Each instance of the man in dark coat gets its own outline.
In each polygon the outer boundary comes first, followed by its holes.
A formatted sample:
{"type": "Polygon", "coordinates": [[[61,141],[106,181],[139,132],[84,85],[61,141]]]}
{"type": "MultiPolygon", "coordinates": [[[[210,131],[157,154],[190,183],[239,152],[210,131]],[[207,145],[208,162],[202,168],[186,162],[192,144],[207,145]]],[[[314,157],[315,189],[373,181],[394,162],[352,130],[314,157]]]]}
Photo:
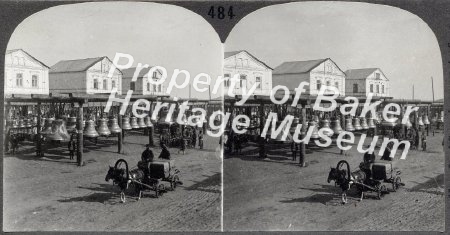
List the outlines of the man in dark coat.
{"type": "Polygon", "coordinates": [[[168,160],[172,159],[170,157],[170,152],[168,151],[167,147],[164,143],[160,143],[162,144],[160,145],[162,149],[162,151],[159,157],[159,158],[168,160]]]}
{"type": "Polygon", "coordinates": [[[141,160],[144,162],[149,162],[153,161],[154,157],[154,155],[151,149],[150,148],[150,144],[148,144],[147,143],[146,148],[143,152],[141,156],[141,160]]]}

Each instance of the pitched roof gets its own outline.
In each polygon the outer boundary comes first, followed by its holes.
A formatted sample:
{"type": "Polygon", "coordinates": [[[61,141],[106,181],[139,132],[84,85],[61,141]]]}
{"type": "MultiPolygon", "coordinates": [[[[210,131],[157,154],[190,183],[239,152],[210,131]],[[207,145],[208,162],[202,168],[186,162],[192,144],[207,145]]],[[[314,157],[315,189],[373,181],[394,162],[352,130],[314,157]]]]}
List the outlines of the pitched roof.
{"type": "Polygon", "coordinates": [[[257,61],[262,64],[266,67],[272,70],[273,70],[272,68],[265,63],[260,60],[256,57],[249,53],[248,51],[244,50],[240,50],[236,51],[232,51],[226,52],[224,54],[224,59],[225,59],[240,53],[243,52],[247,53],[250,56],[257,61]]]}
{"type": "Polygon", "coordinates": [[[106,57],[104,56],[102,57],[88,58],[84,59],[68,60],[63,60],[58,62],[50,68],[50,73],[71,72],[79,72],[88,70],[89,68],[98,62],[104,59],[106,57]]]}
{"type": "Polygon", "coordinates": [[[329,58],[325,59],[310,60],[304,61],[293,61],[285,62],[278,66],[274,69],[273,74],[297,74],[310,72],[313,69],[328,59],[329,58]]]}
{"type": "Polygon", "coordinates": [[[48,66],[34,57],[25,51],[26,50],[20,49],[10,49],[12,50],[8,50],[7,49],[6,54],[9,54],[17,51],[21,51],[37,62],[43,66],[47,68],[49,68],[48,66]]]}
{"type": "MultiPolygon", "coordinates": [[[[122,77],[125,78],[132,78],[136,69],[136,67],[132,67],[134,68],[130,68],[122,70],[122,77]]],[[[145,76],[153,66],[149,66],[148,68],[142,68],[139,74],[138,78],[141,78],[145,76]]]]}
{"type": "Polygon", "coordinates": [[[345,70],[346,78],[347,79],[365,79],[371,74],[379,68],[363,68],[361,69],[350,69],[346,71],[345,70]]]}

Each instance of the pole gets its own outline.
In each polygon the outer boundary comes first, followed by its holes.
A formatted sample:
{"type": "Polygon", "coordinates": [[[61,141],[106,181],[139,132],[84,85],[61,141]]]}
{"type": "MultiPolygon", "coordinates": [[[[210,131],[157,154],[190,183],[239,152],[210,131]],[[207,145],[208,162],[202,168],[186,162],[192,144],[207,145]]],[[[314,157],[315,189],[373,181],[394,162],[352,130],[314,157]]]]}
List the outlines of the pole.
{"type": "Polygon", "coordinates": [[[432,87],[432,96],[433,100],[432,98],[434,104],[435,101],[434,96],[434,86],[433,77],[431,77],[432,87]]]}
{"type": "MultiPolygon", "coordinates": [[[[306,106],[303,106],[302,109],[301,113],[302,115],[302,127],[300,137],[303,140],[305,138],[306,130],[307,132],[306,123],[306,106]]],[[[304,141],[301,142],[301,147],[299,155],[299,164],[301,167],[306,166],[305,162],[306,154],[306,146],[304,141]]]]}
{"type": "Polygon", "coordinates": [[[36,151],[37,157],[42,157],[42,152],[41,135],[41,104],[39,101],[37,104],[37,131],[36,151]]]}
{"type": "Polygon", "coordinates": [[[77,162],[78,166],[82,166],[83,164],[83,122],[83,102],[79,102],[78,113],[78,133],[77,140],[78,138],[77,145],[77,162]]]}

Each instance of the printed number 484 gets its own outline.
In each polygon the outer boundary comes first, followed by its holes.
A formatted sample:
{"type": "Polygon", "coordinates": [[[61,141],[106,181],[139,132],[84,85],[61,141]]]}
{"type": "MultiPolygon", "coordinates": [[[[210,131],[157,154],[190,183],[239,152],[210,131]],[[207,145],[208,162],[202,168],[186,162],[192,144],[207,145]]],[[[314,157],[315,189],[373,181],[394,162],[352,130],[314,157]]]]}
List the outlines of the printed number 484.
{"type": "Polygon", "coordinates": [[[209,9],[208,15],[212,17],[210,18],[214,18],[217,16],[218,19],[223,19],[227,16],[231,19],[235,16],[233,13],[233,7],[231,6],[229,7],[227,11],[226,11],[224,7],[220,6],[217,7],[211,6],[210,11],[209,9]]]}

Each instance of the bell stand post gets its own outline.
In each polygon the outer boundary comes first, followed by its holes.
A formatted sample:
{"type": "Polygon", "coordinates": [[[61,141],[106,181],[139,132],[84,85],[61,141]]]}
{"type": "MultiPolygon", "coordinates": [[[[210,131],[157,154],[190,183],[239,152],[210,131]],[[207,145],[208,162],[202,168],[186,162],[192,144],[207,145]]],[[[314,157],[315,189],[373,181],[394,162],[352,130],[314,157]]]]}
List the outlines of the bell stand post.
{"type": "Polygon", "coordinates": [[[39,101],[37,104],[37,132],[36,149],[36,153],[37,157],[41,157],[42,156],[42,152],[41,133],[41,104],[39,101]]]}
{"type": "Polygon", "coordinates": [[[79,101],[78,104],[79,104],[78,111],[78,123],[77,128],[78,126],[77,141],[77,162],[78,166],[83,166],[83,122],[84,115],[83,114],[83,107],[87,100],[83,101],[79,101]]]}
{"type": "Polygon", "coordinates": [[[124,117],[120,114],[120,110],[122,109],[123,104],[121,104],[117,113],[117,118],[119,127],[121,128],[121,132],[117,134],[118,140],[118,152],[119,154],[123,154],[124,153],[123,148],[123,139],[125,130],[123,128],[122,117],[124,117]]]}

